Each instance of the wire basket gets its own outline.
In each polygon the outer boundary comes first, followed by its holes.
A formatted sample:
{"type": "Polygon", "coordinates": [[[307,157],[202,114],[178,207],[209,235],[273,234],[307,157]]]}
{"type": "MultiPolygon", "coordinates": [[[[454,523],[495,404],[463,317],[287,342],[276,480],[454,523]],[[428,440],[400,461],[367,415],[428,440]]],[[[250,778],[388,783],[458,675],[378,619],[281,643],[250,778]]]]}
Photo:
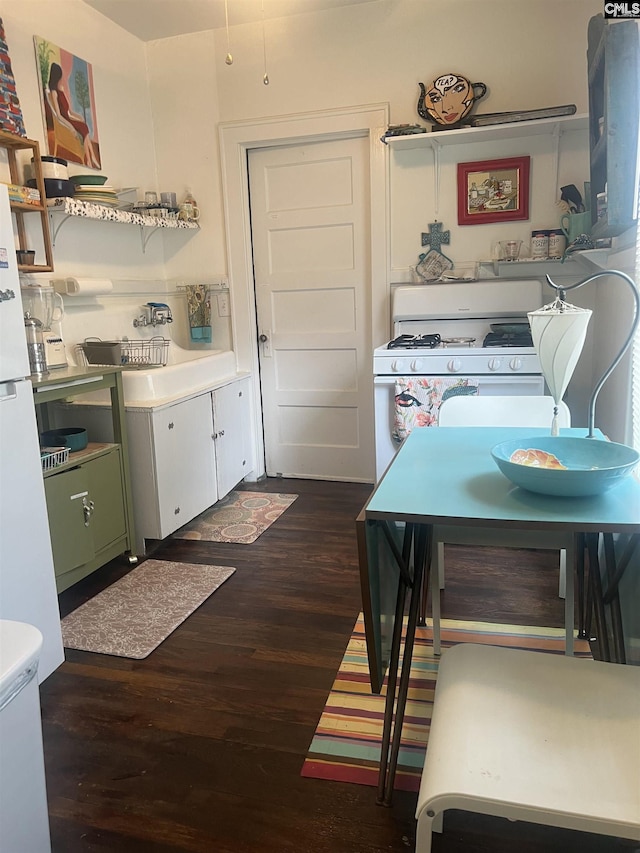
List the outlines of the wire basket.
{"type": "Polygon", "coordinates": [[[87,364],[96,365],[110,365],[117,364],[128,369],[138,369],[156,366],[165,366],[167,362],[170,340],[157,336],[149,340],[139,341],[102,341],[98,339],[85,339],[84,343],[80,345],[80,349],[87,364]]]}
{"type": "Polygon", "coordinates": [[[41,459],[41,463],[42,471],[45,472],[65,463],[68,459],[70,450],[68,447],[40,447],[41,459]]]}

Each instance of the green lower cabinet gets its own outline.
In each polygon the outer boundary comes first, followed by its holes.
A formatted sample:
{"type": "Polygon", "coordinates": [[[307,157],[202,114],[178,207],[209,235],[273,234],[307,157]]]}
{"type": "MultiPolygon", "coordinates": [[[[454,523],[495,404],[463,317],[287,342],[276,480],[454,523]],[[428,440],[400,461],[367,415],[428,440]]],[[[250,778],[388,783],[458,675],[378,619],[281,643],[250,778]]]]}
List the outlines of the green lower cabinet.
{"type": "Polygon", "coordinates": [[[86,466],[81,466],[45,479],[45,491],[56,577],[87,563],[95,554],[92,533],[85,521],[89,498],[89,487],[86,466]]]}
{"type": "Polygon", "coordinates": [[[45,490],[57,587],[59,593],[122,552],[127,533],[123,496],[120,449],[115,447],[109,452],[84,462],[77,466],[45,478],[45,490]]]}

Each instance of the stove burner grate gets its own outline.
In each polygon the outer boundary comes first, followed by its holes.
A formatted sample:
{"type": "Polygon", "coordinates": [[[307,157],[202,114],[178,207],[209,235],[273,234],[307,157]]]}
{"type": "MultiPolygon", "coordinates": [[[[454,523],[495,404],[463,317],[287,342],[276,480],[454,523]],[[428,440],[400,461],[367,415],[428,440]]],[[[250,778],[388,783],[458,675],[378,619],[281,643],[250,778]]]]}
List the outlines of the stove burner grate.
{"type": "Polygon", "coordinates": [[[408,334],[403,334],[389,342],[387,346],[388,349],[411,348],[427,348],[432,349],[441,345],[441,336],[438,334],[412,335],[408,334]]]}
{"type": "Polygon", "coordinates": [[[527,331],[514,334],[502,334],[491,332],[484,338],[483,347],[533,347],[533,342],[531,333],[528,328],[527,331]]]}

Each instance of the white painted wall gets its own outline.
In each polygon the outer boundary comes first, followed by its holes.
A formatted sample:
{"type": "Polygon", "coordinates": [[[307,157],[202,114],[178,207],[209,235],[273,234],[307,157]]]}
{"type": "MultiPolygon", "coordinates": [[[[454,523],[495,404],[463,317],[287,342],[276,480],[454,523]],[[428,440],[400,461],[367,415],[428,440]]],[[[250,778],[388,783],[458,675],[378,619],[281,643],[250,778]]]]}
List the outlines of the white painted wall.
{"type": "Polygon", "coordinates": [[[212,31],[153,42],[148,45],[148,75],[154,122],[154,131],[160,190],[175,191],[180,201],[189,186],[199,205],[201,233],[188,240],[172,240],[173,234],[164,236],[165,270],[168,278],[197,278],[206,280],[226,273],[226,263],[223,212],[218,153],[217,130],[219,119],[217,88],[216,52],[214,35],[212,31]]]}

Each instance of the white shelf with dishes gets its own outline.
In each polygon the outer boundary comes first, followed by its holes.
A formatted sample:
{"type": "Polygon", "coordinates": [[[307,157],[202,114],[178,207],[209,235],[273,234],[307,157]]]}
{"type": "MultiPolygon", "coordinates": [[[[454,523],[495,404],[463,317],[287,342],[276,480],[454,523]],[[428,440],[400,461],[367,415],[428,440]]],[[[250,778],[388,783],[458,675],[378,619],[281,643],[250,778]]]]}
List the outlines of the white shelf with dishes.
{"type": "Polygon", "coordinates": [[[393,151],[423,148],[436,148],[442,146],[482,141],[495,141],[523,136],[547,135],[556,136],[569,131],[588,131],[589,119],[588,114],[576,114],[574,115],[492,125],[480,127],[471,127],[411,134],[403,136],[384,137],[384,141],[393,151]]]}
{"type": "Polygon", "coordinates": [[[607,268],[609,249],[580,250],[563,259],[533,259],[525,258],[514,260],[480,260],[478,264],[483,278],[482,270],[490,270],[495,277],[514,279],[529,278],[541,279],[548,275],[554,280],[558,277],[568,276],[579,277],[583,276],[585,272],[595,272],[607,268]]]}
{"type": "Polygon", "coordinates": [[[161,229],[199,230],[199,222],[152,216],[68,197],[48,198],[48,209],[52,242],[54,246],[60,229],[72,217],[134,225],[140,226],[143,253],[152,234],[161,229]]]}

